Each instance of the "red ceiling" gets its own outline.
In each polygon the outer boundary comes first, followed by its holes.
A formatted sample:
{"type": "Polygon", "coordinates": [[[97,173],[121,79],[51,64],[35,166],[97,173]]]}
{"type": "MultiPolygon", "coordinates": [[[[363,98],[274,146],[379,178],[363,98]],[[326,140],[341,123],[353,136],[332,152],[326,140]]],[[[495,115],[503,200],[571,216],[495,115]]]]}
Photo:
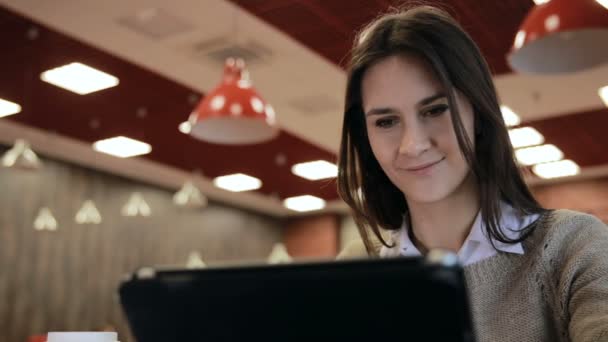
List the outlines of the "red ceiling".
{"type": "MultiPolygon", "coordinates": [[[[0,97],[20,103],[24,109],[20,114],[5,118],[88,142],[117,135],[124,135],[145,141],[153,145],[153,152],[144,158],[189,171],[200,170],[208,178],[240,171],[262,179],[264,185],[260,192],[267,194],[276,194],[282,198],[304,194],[312,194],[329,200],[337,198],[334,183],[325,181],[311,182],[291,174],[290,168],[293,163],[319,159],[335,162],[336,156],[284,131],[272,142],[253,146],[231,147],[203,143],[177,131],[178,124],[185,120],[194,106],[191,98],[194,91],[151,72],[42,26],[0,7],[0,39],[5,45],[4,53],[0,54],[0,97]],[[82,97],[38,80],[41,71],[77,60],[117,76],[121,81],[119,86],[82,97]],[[27,32],[32,27],[39,27],[38,39],[28,40],[27,32]],[[288,163],[276,165],[277,154],[284,154],[288,163]],[[146,108],[146,115],[137,115],[139,108],[146,108]]],[[[391,5],[393,1],[349,0],[231,0],[338,65],[348,53],[354,31],[391,5]]],[[[479,44],[495,73],[509,72],[504,56],[508,50],[519,23],[532,5],[532,0],[489,1],[485,0],[449,1],[451,10],[479,44]]],[[[568,157],[584,167],[608,163],[608,155],[604,150],[608,140],[603,128],[608,126],[608,109],[568,115],[532,123],[548,140],[560,147],[568,157]]]]}
{"type": "Polygon", "coordinates": [[[0,39],[10,53],[0,53],[0,97],[21,104],[23,111],[16,115],[5,118],[88,142],[119,135],[123,135],[147,142],[153,146],[152,152],[143,157],[188,171],[199,170],[205,176],[212,177],[239,172],[245,173],[261,179],[264,185],[259,191],[266,194],[275,194],[282,198],[305,194],[310,194],[327,199],[337,199],[335,185],[324,181],[312,182],[293,175],[290,171],[291,165],[300,162],[322,159],[332,162],[336,161],[334,155],[284,131],[275,140],[264,144],[234,147],[210,144],[193,139],[177,130],[179,123],[185,121],[195,105],[190,99],[194,91],[142,68],[119,59],[104,52],[36,24],[5,9],[0,8],[0,39]],[[119,86],[84,96],[78,95],[39,80],[40,72],[78,60],[120,78],[119,86]],[[38,39],[33,40],[27,39],[27,31],[33,27],[39,27],[38,39]],[[285,155],[286,165],[277,165],[275,161],[278,154],[285,155]],[[143,107],[147,111],[143,118],[137,115],[138,109],[143,107]]]}
{"type": "Polygon", "coordinates": [[[607,132],[608,124],[608,109],[601,109],[569,114],[557,117],[547,120],[534,121],[529,124],[543,134],[547,142],[558,146],[564,153],[567,158],[573,160],[582,167],[595,166],[608,163],[608,136],[607,132]]]}
{"type": "MultiPolygon", "coordinates": [[[[338,65],[343,65],[356,32],[365,24],[392,6],[398,6],[408,1],[370,0],[229,0],[279,29],[338,65]]],[[[498,74],[511,72],[504,57],[509,50],[519,25],[533,4],[532,0],[503,0],[499,1],[477,0],[463,0],[441,1],[424,1],[439,6],[449,11],[473,37],[486,57],[493,71],[498,74]]]]}

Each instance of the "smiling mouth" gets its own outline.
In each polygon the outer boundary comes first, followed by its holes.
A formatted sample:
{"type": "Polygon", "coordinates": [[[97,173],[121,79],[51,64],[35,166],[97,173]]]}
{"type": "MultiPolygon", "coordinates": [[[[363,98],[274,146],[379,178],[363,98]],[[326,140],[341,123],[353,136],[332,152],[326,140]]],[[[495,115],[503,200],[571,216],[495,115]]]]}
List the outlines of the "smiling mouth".
{"type": "Polygon", "coordinates": [[[410,168],[406,168],[407,171],[413,171],[411,172],[418,171],[419,171],[427,169],[437,164],[445,159],[445,157],[437,161],[410,168]]]}

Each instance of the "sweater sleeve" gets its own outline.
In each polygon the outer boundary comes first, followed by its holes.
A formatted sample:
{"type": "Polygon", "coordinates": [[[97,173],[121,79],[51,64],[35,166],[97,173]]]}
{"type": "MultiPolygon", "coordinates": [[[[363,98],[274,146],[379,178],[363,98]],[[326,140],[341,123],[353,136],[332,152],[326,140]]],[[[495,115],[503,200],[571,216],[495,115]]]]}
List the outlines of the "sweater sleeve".
{"type": "Polygon", "coordinates": [[[557,258],[562,260],[559,283],[560,287],[560,304],[566,317],[570,339],[574,342],[587,342],[608,341],[608,227],[593,216],[579,214],[564,222],[568,227],[562,237],[563,255],[557,258]]]}

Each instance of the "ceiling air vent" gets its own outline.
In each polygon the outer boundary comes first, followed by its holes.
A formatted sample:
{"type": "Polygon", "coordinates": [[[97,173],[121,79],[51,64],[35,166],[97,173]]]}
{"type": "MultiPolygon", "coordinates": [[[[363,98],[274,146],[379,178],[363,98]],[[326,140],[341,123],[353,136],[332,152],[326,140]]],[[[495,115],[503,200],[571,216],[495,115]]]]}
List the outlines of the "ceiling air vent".
{"type": "Polygon", "coordinates": [[[165,10],[157,8],[148,8],[124,17],[118,18],[117,22],[121,25],[144,36],[154,39],[164,39],[193,29],[192,25],[170,13],[165,10]]]}
{"type": "Polygon", "coordinates": [[[292,108],[305,115],[317,115],[323,113],[341,113],[342,110],[341,105],[338,101],[326,95],[310,95],[292,99],[287,102],[292,108]]]}
{"type": "Polygon", "coordinates": [[[205,63],[210,63],[223,65],[226,59],[230,57],[242,58],[248,67],[260,64],[265,64],[272,55],[272,51],[268,48],[257,42],[252,40],[242,41],[235,41],[234,37],[230,36],[224,36],[196,43],[193,48],[194,57],[205,63]]]}

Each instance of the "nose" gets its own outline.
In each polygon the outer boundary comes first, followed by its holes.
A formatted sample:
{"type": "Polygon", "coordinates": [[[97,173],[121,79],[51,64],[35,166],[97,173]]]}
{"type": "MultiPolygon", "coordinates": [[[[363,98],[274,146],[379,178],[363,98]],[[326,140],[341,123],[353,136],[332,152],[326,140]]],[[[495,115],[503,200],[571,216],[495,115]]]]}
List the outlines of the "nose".
{"type": "Polygon", "coordinates": [[[399,149],[399,153],[406,156],[411,157],[417,157],[426,151],[431,147],[431,143],[429,135],[426,131],[425,128],[419,125],[412,125],[404,128],[402,134],[399,149]]]}

